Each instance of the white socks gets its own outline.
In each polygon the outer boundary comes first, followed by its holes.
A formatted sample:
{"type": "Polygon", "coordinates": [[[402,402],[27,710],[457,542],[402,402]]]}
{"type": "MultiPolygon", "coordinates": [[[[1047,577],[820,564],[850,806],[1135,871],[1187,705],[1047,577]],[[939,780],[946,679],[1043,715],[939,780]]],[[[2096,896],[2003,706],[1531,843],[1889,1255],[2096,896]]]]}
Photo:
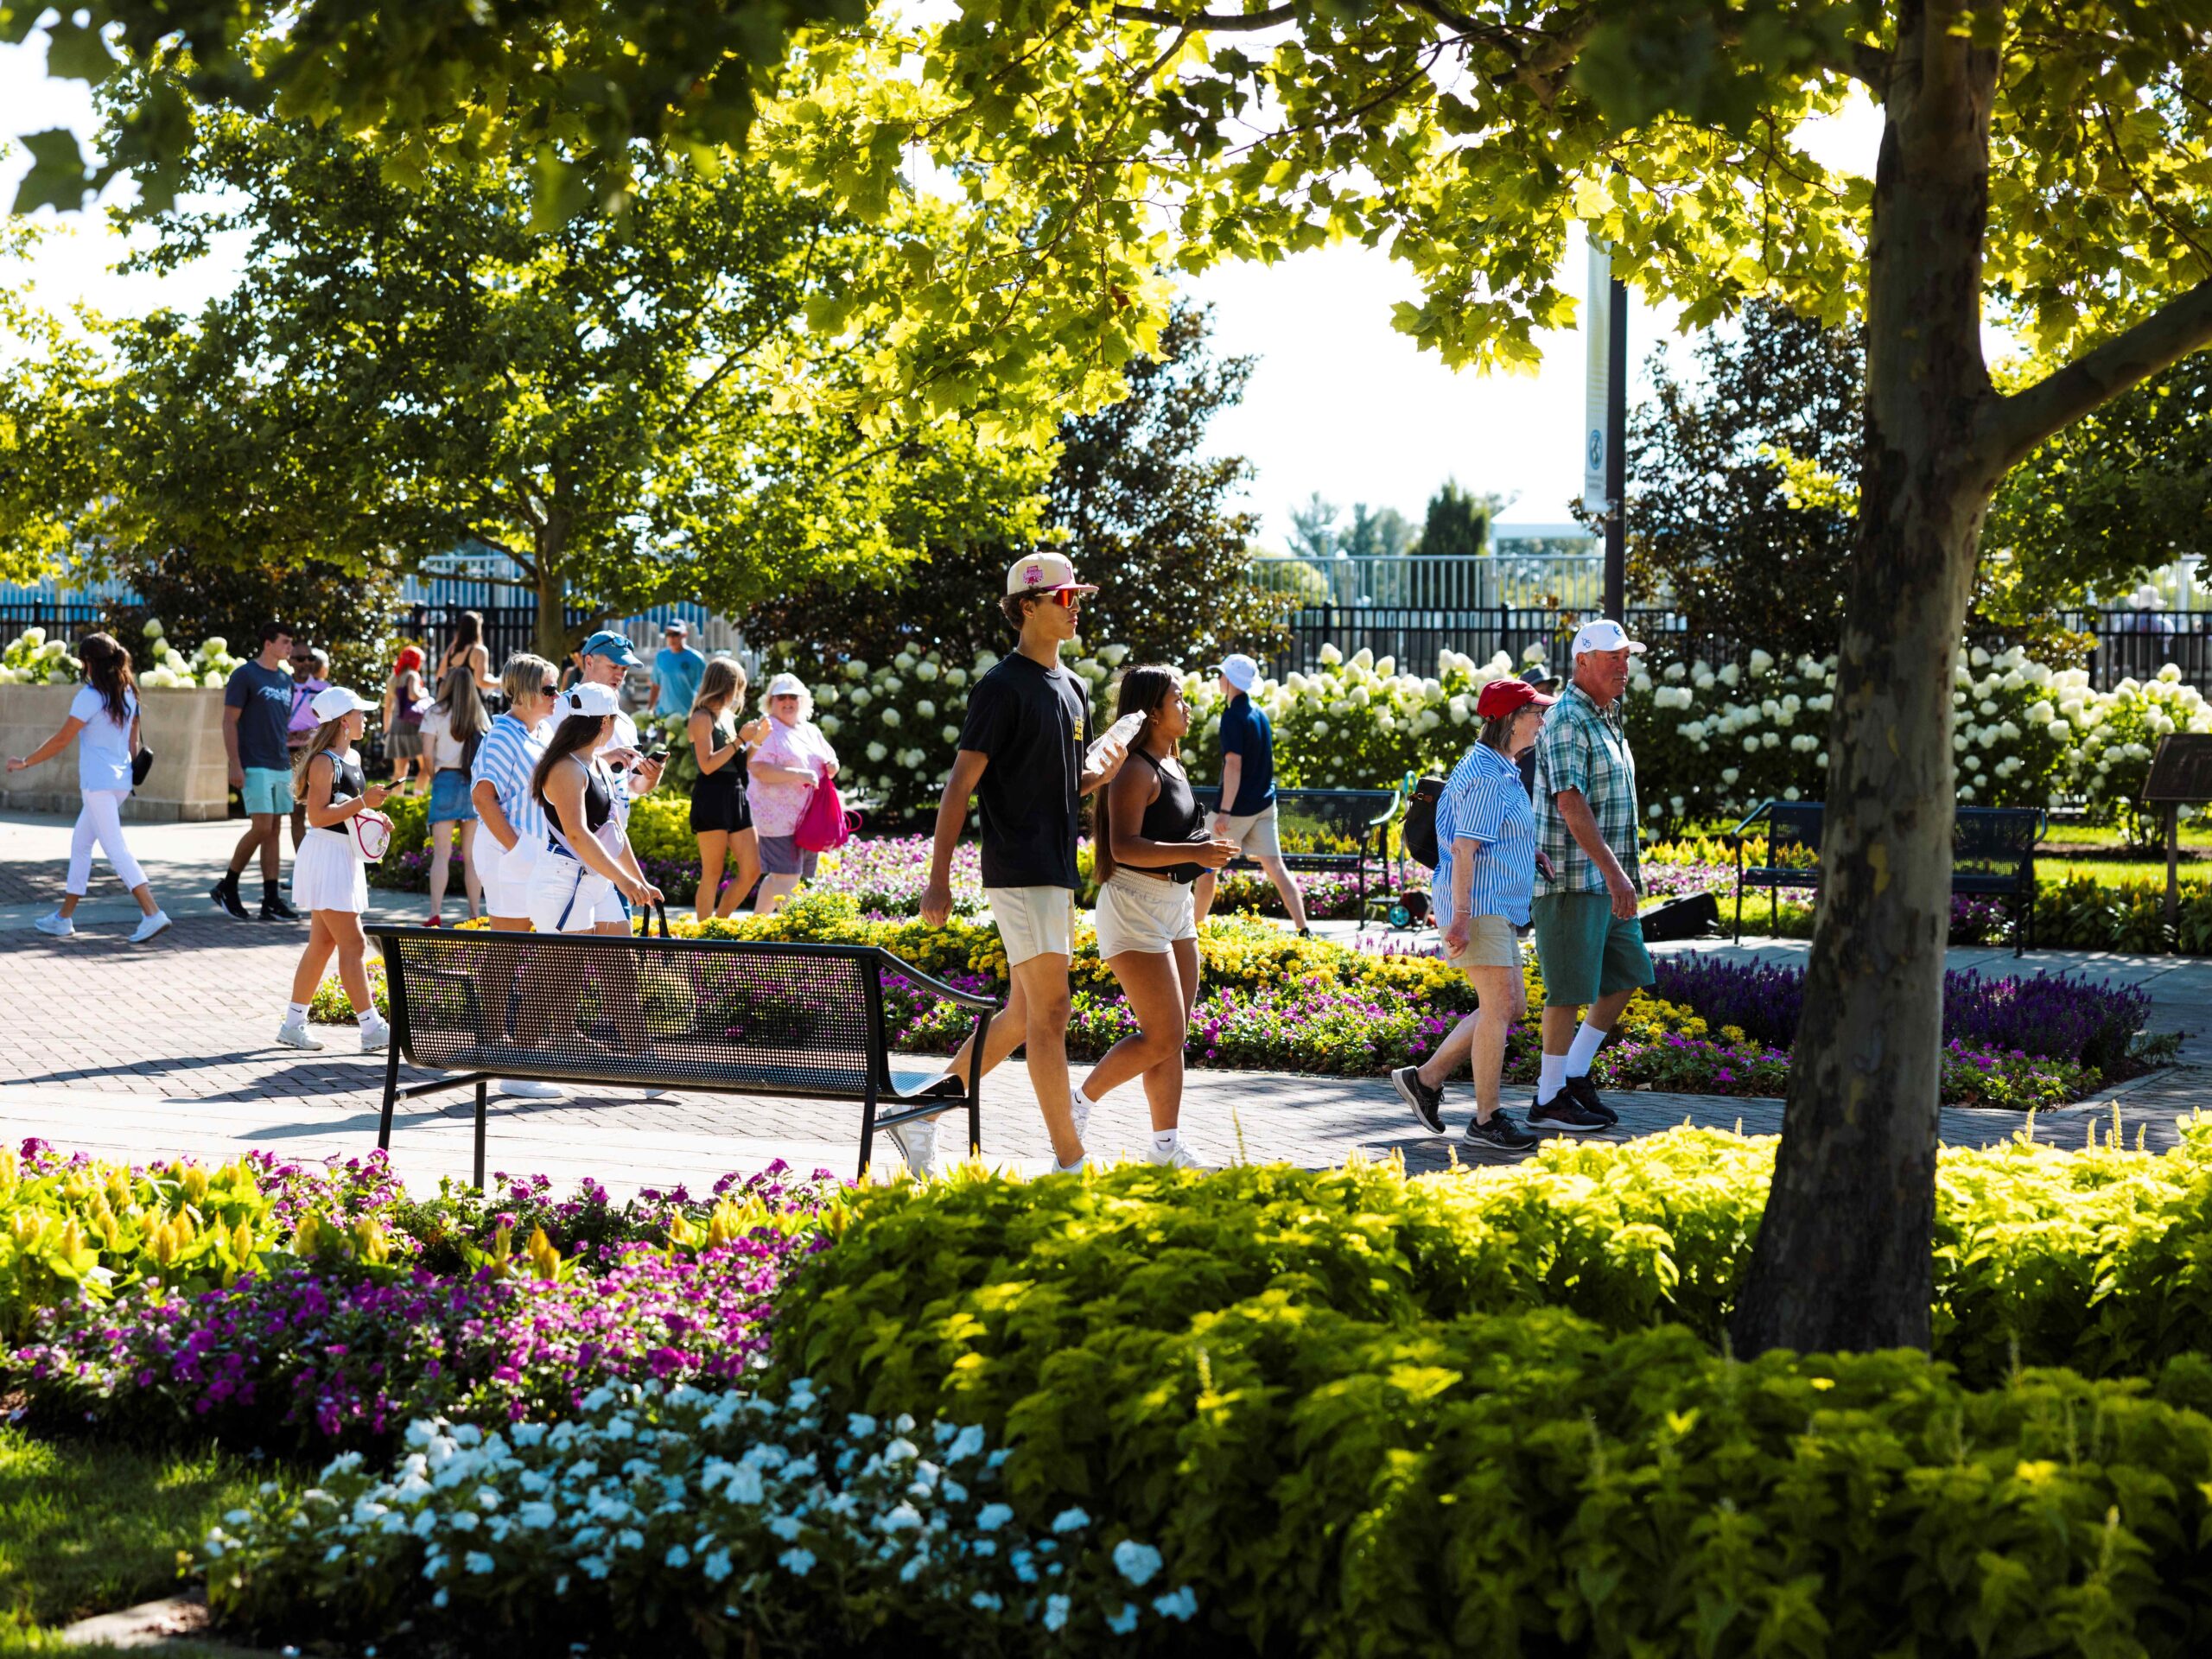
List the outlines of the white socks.
{"type": "Polygon", "coordinates": [[[1567,1056],[1545,1053],[1541,1056],[1537,1097],[1539,1103],[1548,1103],[1556,1097],[1565,1085],[1568,1062],[1567,1056]]]}
{"type": "Polygon", "coordinates": [[[1150,1161],[1155,1164],[1165,1164],[1172,1161],[1179,1142],[1179,1128],[1152,1131],[1151,1136],[1150,1161]]]}
{"type": "Polygon", "coordinates": [[[1587,1075],[1599,1049],[1609,1033],[1594,1027],[1586,1020],[1580,1027],[1564,1061],[1566,1077],[1582,1077],[1587,1075]]]}
{"type": "Polygon", "coordinates": [[[288,1003],[285,1022],[292,1024],[305,1024],[309,1012],[308,1004],[295,1001],[288,1003]]]}

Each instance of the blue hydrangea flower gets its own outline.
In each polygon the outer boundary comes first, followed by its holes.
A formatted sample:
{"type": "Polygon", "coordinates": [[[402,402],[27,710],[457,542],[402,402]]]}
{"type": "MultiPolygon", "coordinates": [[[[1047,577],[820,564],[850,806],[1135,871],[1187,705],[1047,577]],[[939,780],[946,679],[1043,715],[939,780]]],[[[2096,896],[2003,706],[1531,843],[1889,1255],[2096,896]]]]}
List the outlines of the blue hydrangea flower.
{"type": "Polygon", "coordinates": [[[1125,1540],[1116,1546],[1111,1557],[1115,1567],[1134,1586],[1141,1588],[1160,1572],[1164,1560],[1158,1549],[1130,1540],[1125,1540]]]}

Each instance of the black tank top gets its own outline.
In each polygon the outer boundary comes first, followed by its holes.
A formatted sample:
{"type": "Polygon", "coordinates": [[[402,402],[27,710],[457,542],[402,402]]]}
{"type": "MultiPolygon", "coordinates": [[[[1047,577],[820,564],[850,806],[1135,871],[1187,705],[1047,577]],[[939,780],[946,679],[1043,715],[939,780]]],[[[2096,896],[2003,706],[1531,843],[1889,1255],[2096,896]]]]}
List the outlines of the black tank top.
{"type": "MultiPolygon", "coordinates": [[[[586,779],[583,797],[585,827],[587,832],[594,835],[607,823],[612,814],[612,795],[597,766],[584,766],[586,779]]],[[[538,798],[572,847],[579,838],[571,828],[561,821],[560,809],[540,791],[538,798]]]]}
{"type": "MultiPolygon", "coordinates": [[[[365,774],[358,753],[352,753],[341,760],[335,751],[325,750],[322,754],[333,761],[333,772],[328,804],[334,805],[359,798],[365,792],[365,774]]],[[[343,826],[333,826],[343,832],[343,826]]]]}
{"type": "MultiPolygon", "coordinates": [[[[1139,830],[1144,839],[1166,843],[1185,842],[1199,839],[1202,815],[1188,781],[1179,770],[1170,772],[1160,760],[1141,748],[1133,751],[1153,766],[1160,792],[1146,810],[1139,830]]],[[[1205,872],[1205,866],[1188,862],[1162,868],[1154,866],[1149,873],[1166,874],[1179,884],[1194,883],[1205,872]]]]}

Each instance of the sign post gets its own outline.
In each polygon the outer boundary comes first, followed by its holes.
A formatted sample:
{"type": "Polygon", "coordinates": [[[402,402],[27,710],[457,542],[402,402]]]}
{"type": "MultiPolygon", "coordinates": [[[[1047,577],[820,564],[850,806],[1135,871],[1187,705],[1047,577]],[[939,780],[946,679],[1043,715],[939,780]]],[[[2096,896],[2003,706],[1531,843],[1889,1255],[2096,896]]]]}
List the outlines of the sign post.
{"type": "Polygon", "coordinates": [[[2178,925],[2178,810],[2184,805],[2212,804],[2212,734],[2175,733],[2160,737],[2152,760],[2142,798],[2145,804],[2162,807],[2167,871],[2164,916],[2169,928],[2178,925]]]}
{"type": "Polygon", "coordinates": [[[1625,607],[1625,529],[1624,518],[1627,294],[1624,283],[1612,276],[1609,247],[1594,235],[1588,242],[1588,264],[1583,501],[1586,512],[1601,516],[1604,527],[1603,605],[1605,615],[1621,620],[1625,607]]]}

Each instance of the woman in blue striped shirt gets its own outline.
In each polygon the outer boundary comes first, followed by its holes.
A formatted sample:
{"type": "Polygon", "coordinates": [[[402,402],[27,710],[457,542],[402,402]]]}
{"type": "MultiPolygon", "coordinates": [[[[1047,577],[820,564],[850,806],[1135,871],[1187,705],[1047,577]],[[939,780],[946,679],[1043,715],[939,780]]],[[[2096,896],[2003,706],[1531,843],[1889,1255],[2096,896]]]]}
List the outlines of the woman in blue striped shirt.
{"type": "Polygon", "coordinates": [[[1463,1136],[1470,1146],[1517,1153],[1535,1145],[1538,1137],[1500,1105],[1502,1070],[1510,1030],[1525,1012],[1525,989],[1517,930],[1529,926],[1535,874],[1543,856],[1536,848],[1535,813],[1516,763],[1535,742],[1552,698],[1520,679],[1501,679],[1483,689],[1475,709],[1483,723],[1478,741],[1455,766],[1437,804],[1436,825],[1440,859],[1432,893],[1446,960],[1466,973],[1478,995],[1478,1011],[1462,1019],[1423,1064],[1395,1070],[1392,1080],[1425,1130],[1442,1134],[1443,1084],[1471,1054],[1477,1109],[1463,1136]]]}
{"type": "MultiPolygon", "coordinates": [[[[501,684],[508,706],[486,731],[473,760],[471,798],[480,821],[473,845],[491,929],[502,933],[530,931],[528,891],[531,868],[548,841],[543,810],[531,792],[531,778],[543,753],[558,678],[554,664],[532,654],[516,653],[505,664],[501,684]]],[[[481,972],[488,1005],[505,1006],[504,991],[493,995],[487,988],[508,986],[521,959],[519,944],[486,950],[481,972]]],[[[563,1098],[558,1086],[534,1079],[505,1079],[498,1086],[503,1095],[537,1099],[563,1098]]],[[[524,1022],[543,1017],[536,1001],[520,998],[524,1022]]],[[[526,1046],[535,1036],[527,1028],[516,1034],[526,1046]]]]}

